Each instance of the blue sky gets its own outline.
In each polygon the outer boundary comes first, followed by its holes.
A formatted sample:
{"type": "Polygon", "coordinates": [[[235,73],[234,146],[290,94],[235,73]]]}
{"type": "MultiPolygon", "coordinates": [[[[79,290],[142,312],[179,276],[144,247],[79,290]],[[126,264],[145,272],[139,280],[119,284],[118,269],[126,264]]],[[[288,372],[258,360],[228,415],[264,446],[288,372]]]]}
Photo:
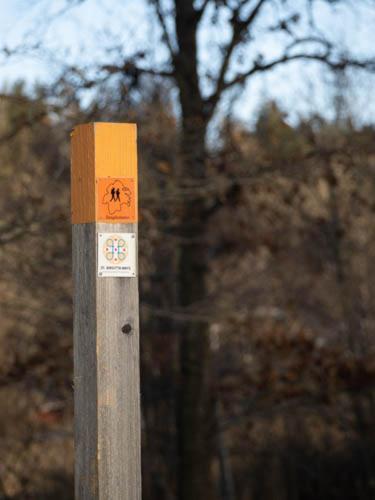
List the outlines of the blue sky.
{"type": "MultiPolygon", "coordinates": [[[[20,54],[15,57],[0,59],[0,85],[21,78],[31,84],[36,80],[49,81],[57,74],[64,62],[72,62],[82,65],[93,65],[98,61],[109,61],[117,55],[113,48],[117,46],[119,53],[127,55],[142,47],[151,49],[153,61],[157,65],[162,63],[165,53],[159,42],[159,30],[151,11],[144,0],[89,0],[65,11],[67,0],[0,0],[2,15],[0,21],[0,47],[20,47],[20,54]],[[36,43],[40,45],[37,50],[28,50],[36,43]]],[[[329,115],[332,90],[327,84],[332,78],[330,72],[316,64],[294,63],[253,79],[235,101],[234,111],[243,121],[251,123],[256,111],[264,100],[276,98],[288,112],[291,120],[313,111],[324,112],[329,115]]],[[[320,29],[327,34],[332,41],[358,54],[375,57],[375,49],[372,45],[375,22],[375,4],[370,0],[347,0],[345,8],[328,9],[323,1],[316,0],[316,19],[320,29]]],[[[349,91],[351,105],[358,119],[365,122],[374,121],[375,106],[372,99],[372,89],[375,82],[373,75],[357,73],[350,76],[351,87],[349,91]]],[[[224,17],[216,30],[211,30],[207,21],[200,34],[202,68],[210,67],[215,71],[215,61],[219,59],[216,46],[227,34],[224,17]]],[[[271,58],[279,49],[279,40],[265,36],[260,23],[257,41],[251,47],[252,54],[261,51],[271,58]]],[[[277,14],[269,9],[264,15],[264,23],[277,14]]],[[[294,0],[291,6],[297,8],[305,0],[294,0]]],[[[230,102],[229,95],[222,108],[225,113],[230,102]]]]}

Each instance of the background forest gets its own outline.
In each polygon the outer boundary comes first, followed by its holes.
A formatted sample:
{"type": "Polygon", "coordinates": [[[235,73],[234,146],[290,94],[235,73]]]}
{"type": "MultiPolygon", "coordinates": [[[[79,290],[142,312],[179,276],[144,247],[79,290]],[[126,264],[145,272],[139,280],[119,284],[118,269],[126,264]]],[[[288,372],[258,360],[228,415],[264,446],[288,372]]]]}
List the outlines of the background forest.
{"type": "MultiPolygon", "coordinates": [[[[208,99],[194,82],[194,53],[194,42],[185,19],[187,2],[175,1],[177,47],[171,47],[172,82],[164,80],[166,69],[146,70],[143,53],[120,65],[109,64],[100,68],[115,80],[68,68],[51,84],[3,83],[0,104],[0,250],[2,263],[0,277],[0,499],[73,499],[73,389],[69,133],[76,124],[94,121],[137,122],[140,177],[140,236],[141,366],[143,499],[148,500],[347,500],[375,498],[375,155],[375,126],[361,122],[361,110],[351,109],[347,73],[352,68],[373,69],[368,59],[365,64],[346,54],[331,58],[331,49],[307,55],[322,63],[335,84],[329,91],[332,114],[310,113],[293,120],[283,105],[269,98],[261,101],[250,125],[229,111],[216,117],[208,107],[231,80],[219,73],[216,88],[208,99]],[[81,89],[93,91],[90,99],[81,99],[81,89]],[[177,104],[173,84],[180,90],[177,104]]],[[[233,8],[233,34],[244,28],[241,8],[251,5],[253,18],[246,17],[248,30],[263,2],[214,2],[216,11],[233,8]]],[[[159,2],[153,3],[168,47],[168,31],[159,2]]],[[[248,40],[239,33],[232,47],[245,46],[248,40]]],[[[260,71],[268,71],[267,62],[258,59],[254,67],[260,71]]],[[[282,31],[298,22],[287,17],[282,31]]]]}

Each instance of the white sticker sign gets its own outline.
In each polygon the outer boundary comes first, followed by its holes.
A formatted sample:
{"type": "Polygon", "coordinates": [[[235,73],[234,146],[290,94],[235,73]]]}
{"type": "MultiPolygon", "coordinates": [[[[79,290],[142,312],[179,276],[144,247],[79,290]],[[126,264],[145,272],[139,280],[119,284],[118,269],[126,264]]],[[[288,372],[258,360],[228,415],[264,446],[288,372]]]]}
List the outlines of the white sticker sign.
{"type": "Polygon", "coordinates": [[[136,233],[98,233],[98,277],[136,277],[136,233]]]}

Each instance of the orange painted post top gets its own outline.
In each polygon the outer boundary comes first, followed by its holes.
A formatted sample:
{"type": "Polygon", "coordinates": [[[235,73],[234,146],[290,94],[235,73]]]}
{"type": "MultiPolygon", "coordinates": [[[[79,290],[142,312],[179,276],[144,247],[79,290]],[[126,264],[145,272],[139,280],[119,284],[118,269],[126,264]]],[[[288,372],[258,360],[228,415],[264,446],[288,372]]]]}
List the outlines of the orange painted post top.
{"type": "Polygon", "coordinates": [[[138,179],[137,156],[137,130],[135,124],[111,123],[90,123],[76,126],[72,132],[71,169],[71,198],[72,224],[96,222],[119,223],[133,223],[138,221],[138,179]]]}

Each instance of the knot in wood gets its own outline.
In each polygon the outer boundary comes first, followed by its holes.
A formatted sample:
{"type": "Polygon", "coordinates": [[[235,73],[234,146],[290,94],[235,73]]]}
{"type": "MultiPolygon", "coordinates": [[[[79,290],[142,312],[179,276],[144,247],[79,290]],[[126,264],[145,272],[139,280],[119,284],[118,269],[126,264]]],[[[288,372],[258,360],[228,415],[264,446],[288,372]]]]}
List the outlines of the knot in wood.
{"type": "Polygon", "coordinates": [[[121,328],[122,333],[126,334],[130,334],[132,330],[131,324],[127,323],[122,327],[122,330],[121,328]]]}

